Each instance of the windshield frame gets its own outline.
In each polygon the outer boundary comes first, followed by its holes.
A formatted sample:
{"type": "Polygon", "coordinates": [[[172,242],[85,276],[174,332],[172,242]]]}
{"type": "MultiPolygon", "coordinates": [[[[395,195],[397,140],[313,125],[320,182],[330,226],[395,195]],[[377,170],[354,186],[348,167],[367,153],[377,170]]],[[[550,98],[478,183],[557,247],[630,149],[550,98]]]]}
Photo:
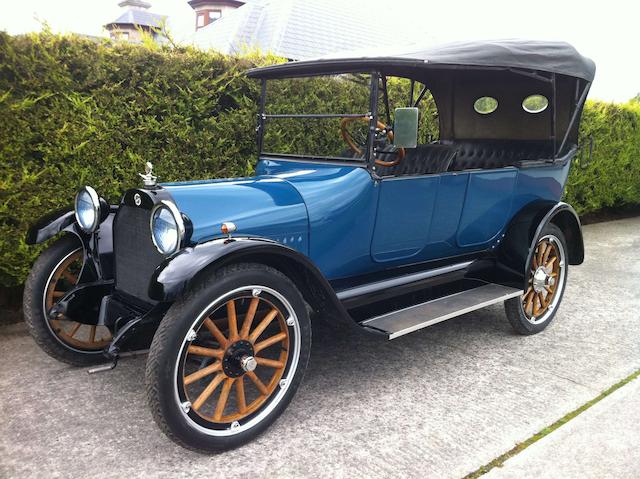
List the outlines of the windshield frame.
{"type": "MultiPolygon", "coordinates": [[[[267,86],[268,79],[261,78],[261,91],[258,116],[257,135],[258,160],[263,157],[272,158],[298,159],[302,160],[336,162],[370,167],[376,159],[374,150],[378,112],[378,104],[379,84],[381,76],[379,71],[375,70],[370,72],[345,72],[349,73],[366,73],[370,74],[369,83],[369,111],[364,113],[338,114],[303,114],[270,114],[266,112],[267,86]],[[288,118],[313,118],[317,119],[336,118],[362,118],[368,116],[369,122],[366,150],[363,158],[353,158],[317,155],[311,155],[291,154],[263,151],[263,147],[266,124],[269,119],[288,118]]],[[[330,76],[331,74],[324,73],[319,75],[304,75],[303,78],[323,76],[330,76]]]]}
{"type": "Polygon", "coordinates": [[[426,95],[430,90],[427,83],[410,75],[389,74],[380,70],[375,70],[370,72],[356,71],[343,71],[335,73],[326,73],[299,75],[289,77],[261,78],[261,89],[257,128],[257,138],[258,160],[263,157],[291,160],[301,160],[368,167],[375,170],[376,152],[375,146],[378,132],[377,125],[379,116],[384,115],[388,126],[392,123],[389,95],[388,96],[387,80],[391,77],[403,78],[410,81],[407,101],[406,105],[410,107],[418,107],[426,95]],[[289,118],[314,118],[318,119],[337,118],[362,118],[369,117],[368,134],[365,155],[361,158],[355,158],[325,155],[314,155],[283,153],[263,151],[263,143],[266,126],[268,119],[289,118]],[[369,112],[364,113],[334,114],[323,113],[311,114],[298,113],[270,114],[266,112],[267,88],[267,81],[296,78],[328,77],[336,74],[364,74],[369,75],[369,112]]]}

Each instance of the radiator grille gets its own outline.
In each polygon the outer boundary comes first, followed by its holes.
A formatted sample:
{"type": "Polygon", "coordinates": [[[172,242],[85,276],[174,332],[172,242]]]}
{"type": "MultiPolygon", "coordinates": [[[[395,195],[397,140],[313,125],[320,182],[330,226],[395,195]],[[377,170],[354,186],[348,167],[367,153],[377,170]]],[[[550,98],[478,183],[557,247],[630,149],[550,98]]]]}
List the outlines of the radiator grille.
{"type": "Polygon", "coordinates": [[[150,211],[143,208],[121,205],[118,212],[114,226],[114,252],[116,289],[147,302],[153,302],[148,295],[149,282],[154,271],[164,258],[158,251],[152,241],[150,233],[150,211]]]}

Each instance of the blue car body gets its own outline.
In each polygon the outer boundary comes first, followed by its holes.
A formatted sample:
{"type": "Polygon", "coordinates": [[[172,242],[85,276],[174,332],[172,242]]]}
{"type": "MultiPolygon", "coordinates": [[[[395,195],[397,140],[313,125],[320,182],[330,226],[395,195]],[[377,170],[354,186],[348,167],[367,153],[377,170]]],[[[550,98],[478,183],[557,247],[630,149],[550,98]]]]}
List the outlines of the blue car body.
{"type": "Polygon", "coordinates": [[[178,206],[191,220],[194,226],[191,241],[196,244],[219,238],[221,224],[232,220],[238,228],[236,235],[268,238],[306,255],[328,280],[343,279],[408,264],[490,250],[498,245],[513,217],[529,203],[544,200],[555,202],[560,200],[571,162],[551,166],[451,172],[442,174],[382,179],[375,179],[365,167],[272,159],[261,159],[256,169],[256,177],[163,184],[178,206]]]}

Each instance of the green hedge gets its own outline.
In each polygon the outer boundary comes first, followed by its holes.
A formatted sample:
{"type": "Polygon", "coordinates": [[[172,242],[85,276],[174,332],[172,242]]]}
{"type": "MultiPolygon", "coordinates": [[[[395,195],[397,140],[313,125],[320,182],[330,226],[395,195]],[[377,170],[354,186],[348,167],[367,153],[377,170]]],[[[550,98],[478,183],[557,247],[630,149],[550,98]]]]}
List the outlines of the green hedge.
{"type": "MultiPolygon", "coordinates": [[[[227,57],[186,48],[164,49],[113,43],[47,33],[13,37],[0,32],[0,285],[11,286],[23,282],[38,249],[24,244],[23,237],[29,224],[47,211],[71,204],[79,185],[90,184],[111,201],[117,201],[123,189],[139,184],[138,174],[146,160],[153,160],[158,175],[164,181],[252,174],[255,157],[255,117],[259,83],[242,76],[245,70],[255,65],[280,61],[273,57],[227,57]]],[[[608,206],[640,202],[640,110],[638,106],[589,103],[585,113],[584,134],[594,133],[596,140],[593,162],[584,170],[573,169],[566,197],[583,213],[608,206]]],[[[320,89],[318,93],[334,112],[353,107],[349,94],[334,95],[320,89]]],[[[277,141],[292,141],[290,132],[277,141]]],[[[278,101],[289,101],[285,91],[278,101]]],[[[320,85],[311,83],[308,88],[316,90],[320,85]]]]}
{"type": "Polygon", "coordinates": [[[572,168],[566,188],[565,200],[574,206],[580,215],[607,208],[640,203],[640,103],[630,102],[623,104],[616,104],[597,101],[587,101],[581,124],[581,143],[584,147],[582,156],[586,161],[589,139],[593,135],[593,155],[590,163],[586,163],[581,167],[579,162],[572,168]]]}

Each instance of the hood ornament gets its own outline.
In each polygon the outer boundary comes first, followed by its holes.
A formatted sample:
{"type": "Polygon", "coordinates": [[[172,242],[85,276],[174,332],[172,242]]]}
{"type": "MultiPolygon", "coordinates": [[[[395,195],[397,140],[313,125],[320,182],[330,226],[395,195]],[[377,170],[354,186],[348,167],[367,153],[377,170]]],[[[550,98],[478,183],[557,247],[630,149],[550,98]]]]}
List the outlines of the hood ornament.
{"type": "Polygon", "coordinates": [[[143,179],[144,187],[153,187],[157,185],[156,181],[157,177],[152,174],[153,170],[153,166],[151,162],[146,162],[145,167],[145,174],[139,173],[139,176],[143,179]]]}

